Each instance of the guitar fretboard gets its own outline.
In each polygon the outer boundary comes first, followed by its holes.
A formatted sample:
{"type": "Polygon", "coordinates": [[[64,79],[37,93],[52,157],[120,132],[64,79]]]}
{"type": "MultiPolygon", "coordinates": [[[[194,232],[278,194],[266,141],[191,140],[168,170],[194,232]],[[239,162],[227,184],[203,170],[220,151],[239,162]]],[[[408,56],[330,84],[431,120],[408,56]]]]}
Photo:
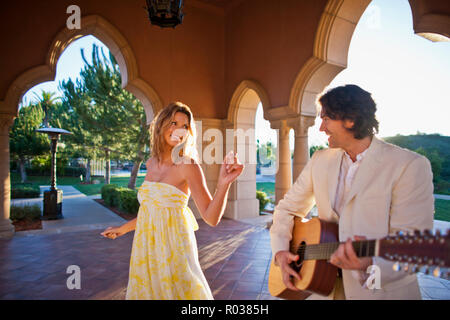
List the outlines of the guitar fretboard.
{"type": "MultiPolygon", "coordinates": [[[[339,245],[344,243],[333,242],[335,243],[326,243],[307,245],[300,245],[297,252],[303,260],[328,260],[331,256],[337,249],[339,245]]],[[[375,250],[376,240],[365,240],[363,241],[358,241],[352,242],[353,247],[358,257],[371,257],[375,255],[375,250]]]]}

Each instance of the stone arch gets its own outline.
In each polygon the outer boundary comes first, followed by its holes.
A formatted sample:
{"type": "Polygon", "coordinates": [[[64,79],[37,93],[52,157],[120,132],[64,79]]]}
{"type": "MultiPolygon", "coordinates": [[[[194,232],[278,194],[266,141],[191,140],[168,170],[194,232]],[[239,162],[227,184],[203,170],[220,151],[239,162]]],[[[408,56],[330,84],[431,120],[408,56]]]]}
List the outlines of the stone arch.
{"type": "MultiPolygon", "coordinates": [[[[316,33],[313,52],[313,56],[308,60],[298,73],[291,91],[289,102],[289,108],[294,112],[301,115],[315,117],[315,103],[316,97],[334,78],[340,72],[347,67],[348,51],[353,33],[360,18],[372,0],[329,0],[322,14],[316,33]]],[[[419,35],[432,41],[447,41],[450,36],[450,20],[448,15],[421,12],[421,0],[408,0],[412,11],[414,32],[419,35]]]]}
{"type": "Polygon", "coordinates": [[[236,145],[237,151],[240,155],[240,159],[245,163],[245,170],[232,186],[230,192],[229,199],[225,216],[236,219],[255,217],[259,215],[259,202],[256,198],[256,142],[254,130],[256,111],[260,102],[263,108],[264,118],[267,119],[267,112],[270,107],[270,101],[268,95],[262,86],[254,80],[243,80],[235,90],[230,101],[228,112],[227,123],[224,128],[233,129],[233,137],[227,131],[225,150],[233,150],[236,145]],[[239,138],[234,137],[235,132],[240,133],[236,130],[241,130],[246,135],[239,138]],[[247,130],[252,128],[253,131],[247,130]]]}
{"type": "MultiPolygon", "coordinates": [[[[431,10],[432,6],[430,4],[420,0],[408,0],[409,4],[411,8],[413,21],[412,20],[414,33],[427,39],[434,42],[439,41],[450,41],[450,5],[446,5],[447,10],[437,13],[436,10],[431,10]]],[[[441,6],[444,4],[438,4],[441,6]]],[[[445,9],[443,5],[442,9],[445,9]]]]}
{"type": "MultiPolygon", "coordinates": [[[[428,14],[415,18],[413,16],[413,23],[414,31],[416,34],[434,42],[441,41],[450,41],[450,20],[449,16],[437,14],[428,14]]],[[[412,11],[414,15],[414,10],[412,10],[412,11]]]]}
{"type": "Polygon", "coordinates": [[[264,112],[264,117],[267,121],[267,114],[270,107],[270,102],[268,94],[262,86],[257,82],[253,80],[243,80],[238,86],[233,93],[228,110],[228,122],[233,124],[234,128],[239,123],[250,123],[254,124],[254,118],[256,113],[256,109],[259,103],[261,102],[264,112]],[[254,110],[254,113],[248,112],[244,112],[243,109],[254,110]]]}
{"type": "Polygon", "coordinates": [[[103,18],[97,15],[92,15],[81,18],[81,24],[82,28],[71,30],[65,27],[57,34],[52,43],[46,58],[45,64],[33,68],[25,72],[15,79],[8,89],[4,103],[7,107],[8,113],[17,115],[19,102],[25,92],[37,84],[47,81],[54,81],[56,74],[56,69],[59,58],[65,49],[73,42],[82,37],[89,35],[93,35],[101,41],[107,46],[118,62],[122,78],[122,87],[132,93],[140,100],[144,107],[149,124],[154,115],[163,107],[161,100],[155,90],[143,80],[139,77],[136,59],[131,48],[126,40],[117,29],[103,18]]]}
{"type": "Polygon", "coordinates": [[[316,114],[315,103],[316,96],[328,85],[337,74],[347,67],[347,62],[348,52],[352,36],[358,22],[371,0],[329,0],[322,15],[317,29],[314,43],[313,56],[309,59],[298,73],[291,91],[289,102],[289,107],[299,115],[315,117],[316,114]]]}
{"type": "MultiPolygon", "coordinates": [[[[245,131],[249,129],[255,129],[255,119],[256,113],[259,103],[262,103],[264,117],[267,121],[267,116],[270,104],[270,103],[267,93],[261,85],[255,81],[251,80],[244,80],[237,87],[231,99],[228,114],[227,128],[236,130],[241,129],[245,131]]],[[[251,158],[250,152],[254,149],[256,155],[256,146],[255,137],[254,134],[245,139],[245,142],[236,141],[238,145],[238,149],[244,150],[247,154],[245,159],[246,161],[246,165],[254,166],[256,170],[256,160],[251,158]]],[[[235,142],[228,141],[229,137],[226,138],[229,145],[225,146],[227,151],[233,149],[231,143],[235,144],[235,142]]],[[[248,179],[247,175],[242,175],[237,179],[248,179]]],[[[254,170],[246,170],[250,172],[254,170]]]]}

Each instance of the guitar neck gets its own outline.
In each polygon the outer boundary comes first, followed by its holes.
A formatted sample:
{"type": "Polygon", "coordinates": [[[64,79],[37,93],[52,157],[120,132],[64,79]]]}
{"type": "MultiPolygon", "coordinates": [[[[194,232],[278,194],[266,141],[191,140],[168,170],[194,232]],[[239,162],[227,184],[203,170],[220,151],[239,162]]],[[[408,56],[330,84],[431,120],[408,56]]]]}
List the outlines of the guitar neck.
{"type": "MultiPolygon", "coordinates": [[[[305,260],[328,260],[331,256],[337,249],[340,244],[344,244],[344,242],[334,242],[332,243],[326,243],[306,245],[302,245],[298,248],[297,253],[305,260]]],[[[352,242],[353,247],[358,257],[371,257],[376,255],[376,248],[377,240],[364,240],[362,241],[356,241],[352,242]]]]}

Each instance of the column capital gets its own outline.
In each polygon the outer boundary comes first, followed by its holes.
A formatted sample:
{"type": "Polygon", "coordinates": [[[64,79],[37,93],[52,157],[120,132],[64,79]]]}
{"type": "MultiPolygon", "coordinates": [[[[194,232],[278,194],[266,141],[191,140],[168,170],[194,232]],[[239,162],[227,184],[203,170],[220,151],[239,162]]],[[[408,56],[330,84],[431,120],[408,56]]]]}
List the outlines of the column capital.
{"type": "Polygon", "coordinates": [[[294,129],[296,138],[297,137],[303,137],[308,136],[308,129],[315,124],[315,117],[309,116],[299,116],[299,117],[287,120],[289,121],[289,125],[294,129]]]}
{"type": "Polygon", "coordinates": [[[270,121],[270,125],[271,129],[274,129],[279,130],[280,136],[288,135],[291,128],[291,127],[288,122],[288,120],[272,120],[274,121],[270,121]]]}

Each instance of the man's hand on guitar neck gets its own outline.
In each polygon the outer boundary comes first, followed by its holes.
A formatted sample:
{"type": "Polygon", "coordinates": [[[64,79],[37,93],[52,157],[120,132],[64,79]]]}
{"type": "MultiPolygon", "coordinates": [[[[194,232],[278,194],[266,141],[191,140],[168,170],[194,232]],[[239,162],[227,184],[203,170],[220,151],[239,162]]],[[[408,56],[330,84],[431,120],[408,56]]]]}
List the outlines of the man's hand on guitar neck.
{"type": "Polygon", "coordinates": [[[275,258],[276,263],[280,266],[282,273],[283,282],[288,289],[296,291],[301,291],[295,287],[290,277],[294,277],[298,280],[301,280],[300,275],[293,269],[290,266],[291,263],[298,260],[300,256],[292,254],[290,251],[280,251],[276,253],[275,258]]]}
{"type": "MultiPolygon", "coordinates": [[[[366,272],[368,267],[373,264],[371,257],[358,258],[353,247],[351,238],[348,238],[345,244],[340,244],[338,248],[332,255],[329,262],[339,268],[347,270],[358,270],[366,272]]],[[[355,241],[365,240],[367,238],[360,236],[355,236],[355,241]]]]}

